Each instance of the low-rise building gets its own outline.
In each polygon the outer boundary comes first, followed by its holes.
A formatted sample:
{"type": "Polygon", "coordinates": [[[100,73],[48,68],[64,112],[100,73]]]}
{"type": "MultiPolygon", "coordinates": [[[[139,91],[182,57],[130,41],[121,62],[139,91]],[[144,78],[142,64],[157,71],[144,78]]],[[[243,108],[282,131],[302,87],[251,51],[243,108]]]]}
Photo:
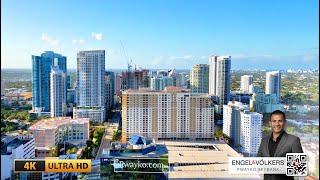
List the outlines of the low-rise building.
{"type": "MultiPolygon", "coordinates": [[[[38,179],[45,180],[52,180],[69,179],[74,179],[71,177],[76,176],[80,173],[74,173],[66,172],[62,173],[46,172],[34,172],[30,173],[20,173],[20,180],[38,179]]],[[[77,155],[75,154],[70,154],[66,155],[61,155],[58,157],[45,157],[44,159],[77,159],[77,155]]],[[[36,158],[38,159],[42,159],[43,158],[36,158]]]]}
{"type": "Polygon", "coordinates": [[[254,93],[252,96],[251,100],[250,98],[250,108],[254,109],[252,110],[261,114],[268,113],[270,113],[276,110],[279,110],[284,111],[283,104],[279,103],[279,99],[276,94],[269,94],[259,93],[254,93]]]}
{"type": "Polygon", "coordinates": [[[91,118],[89,119],[93,120],[97,121],[101,123],[105,121],[106,114],[105,107],[100,107],[96,106],[98,107],[74,107],[73,110],[73,114],[74,118],[91,118]]]}
{"type": "Polygon", "coordinates": [[[12,179],[13,177],[13,173],[14,159],[33,159],[35,156],[35,140],[34,138],[26,139],[22,139],[16,138],[12,140],[1,146],[1,180],[8,179],[12,179]]]}
{"type": "Polygon", "coordinates": [[[23,101],[32,99],[32,92],[23,92],[19,93],[7,93],[6,92],[5,97],[10,100],[23,101]]]}
{"type": "Polygon", "coordinates": [[[28,128],[28,132],[34,136],[35,140],[35,147],[46,147],[48,148],[56,146],[60,142],[69,142],[75,140],[85,140],[89,139],[89,118],[76,118],[72,119],[71,117],[59,117],[55,118],[44,119],[39,121],[35,124],[28,128]]]}
{"type": "Polygon", "coordinates": [[[160,141],[156,144],[164,144],[168,150],[168,158],[170,169],[169,176],[168,174],[169,179],[209,179],[213,178],[222,179],[261,179],[260,175],[238,174],[229,174],[229,157],[240,157],[242,156],[225,143],[221,143],[214,141],[160,141]]]}

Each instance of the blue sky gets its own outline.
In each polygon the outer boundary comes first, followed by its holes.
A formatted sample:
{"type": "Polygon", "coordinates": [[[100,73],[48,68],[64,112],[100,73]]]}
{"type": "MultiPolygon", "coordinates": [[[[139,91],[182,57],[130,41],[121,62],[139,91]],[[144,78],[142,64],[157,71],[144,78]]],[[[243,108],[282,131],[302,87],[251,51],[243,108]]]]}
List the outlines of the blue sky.
{"type": "Polygon", "coordinates": [[[209,55],[232,55],[232,69],[299,69],[319,68],[319,0],[266,0],[262,1],[212,0],[137,0],[133,1],[83,0],[54,0],[50,1],[42,0],[1,0],[1,64],[2,68],[31,68],[31,55],[39,55],[46,50],[51,50],[68,57],[68,68],[76,68],[76,55],[78,50],[99,49],[106,49],[106,68],[126,68],[127,61],[131,59],[133,66],[147,68],[164,68],[189,69],[193,64],[208,63],[209,55]],[[124,44],[124,52],[120,40],[124,44]]]}

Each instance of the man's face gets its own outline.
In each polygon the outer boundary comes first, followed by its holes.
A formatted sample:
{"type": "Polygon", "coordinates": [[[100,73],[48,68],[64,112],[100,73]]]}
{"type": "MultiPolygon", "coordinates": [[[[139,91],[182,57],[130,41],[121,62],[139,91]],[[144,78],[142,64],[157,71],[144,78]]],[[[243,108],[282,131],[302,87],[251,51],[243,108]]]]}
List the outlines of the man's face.
{"type": "Polygon", "coordinates": [[[286,120],[285,122],[283,115],[279,114],[275,114],[271,116],[269,123],[273,131],[274,132],[279,133],[283,131],[286,124],[286,120]]]}

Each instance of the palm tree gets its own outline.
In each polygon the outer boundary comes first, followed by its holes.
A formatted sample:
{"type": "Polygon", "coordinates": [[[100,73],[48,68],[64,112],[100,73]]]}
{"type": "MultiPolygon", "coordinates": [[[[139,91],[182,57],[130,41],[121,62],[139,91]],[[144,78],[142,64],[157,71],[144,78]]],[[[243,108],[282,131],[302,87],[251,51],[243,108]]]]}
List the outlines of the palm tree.
{"type": "Polygon", "coordinates": [[[223,137],[223,131],[221,130],[216,130],[218,131],[214,131],[214,139],[221,139],[219,138],[223,137]]]}
{"type": "Polygon", "coordinates": [[[228,144],[231,140],[229,136],[223,133],[222,135],[224,142],[228,144]]]}

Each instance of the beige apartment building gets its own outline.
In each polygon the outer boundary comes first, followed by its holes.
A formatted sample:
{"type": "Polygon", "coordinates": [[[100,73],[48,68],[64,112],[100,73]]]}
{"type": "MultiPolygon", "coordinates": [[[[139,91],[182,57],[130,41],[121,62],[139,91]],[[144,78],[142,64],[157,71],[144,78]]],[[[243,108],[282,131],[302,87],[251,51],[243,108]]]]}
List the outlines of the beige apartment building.
{"type": "Polygon", "coordinates": [[[48,148],[56,146],[60,142],[69,142],[75,140],[85,140],[89,139],[89,118],[81,118],[73,119],[70,117],[58,117],[54,118],[44,119],[39,121],[28,129],[29,134],[32,134],[35,139],[35,147],[46,147],[48,148]]]}
{"type": "Polygon", "coordinates": [[[122,93],[122,141],[124,142],[129,139],[135,134],[156,139],[209,139],[213,137],[214,123],[214,111],[211,105],[211,98],[208,94],[202,93],[190,93],[189,91],[176,87],[171,86],[162,91],[152,91],[147,89],[139,90],[128,90],[122,93]]]}

